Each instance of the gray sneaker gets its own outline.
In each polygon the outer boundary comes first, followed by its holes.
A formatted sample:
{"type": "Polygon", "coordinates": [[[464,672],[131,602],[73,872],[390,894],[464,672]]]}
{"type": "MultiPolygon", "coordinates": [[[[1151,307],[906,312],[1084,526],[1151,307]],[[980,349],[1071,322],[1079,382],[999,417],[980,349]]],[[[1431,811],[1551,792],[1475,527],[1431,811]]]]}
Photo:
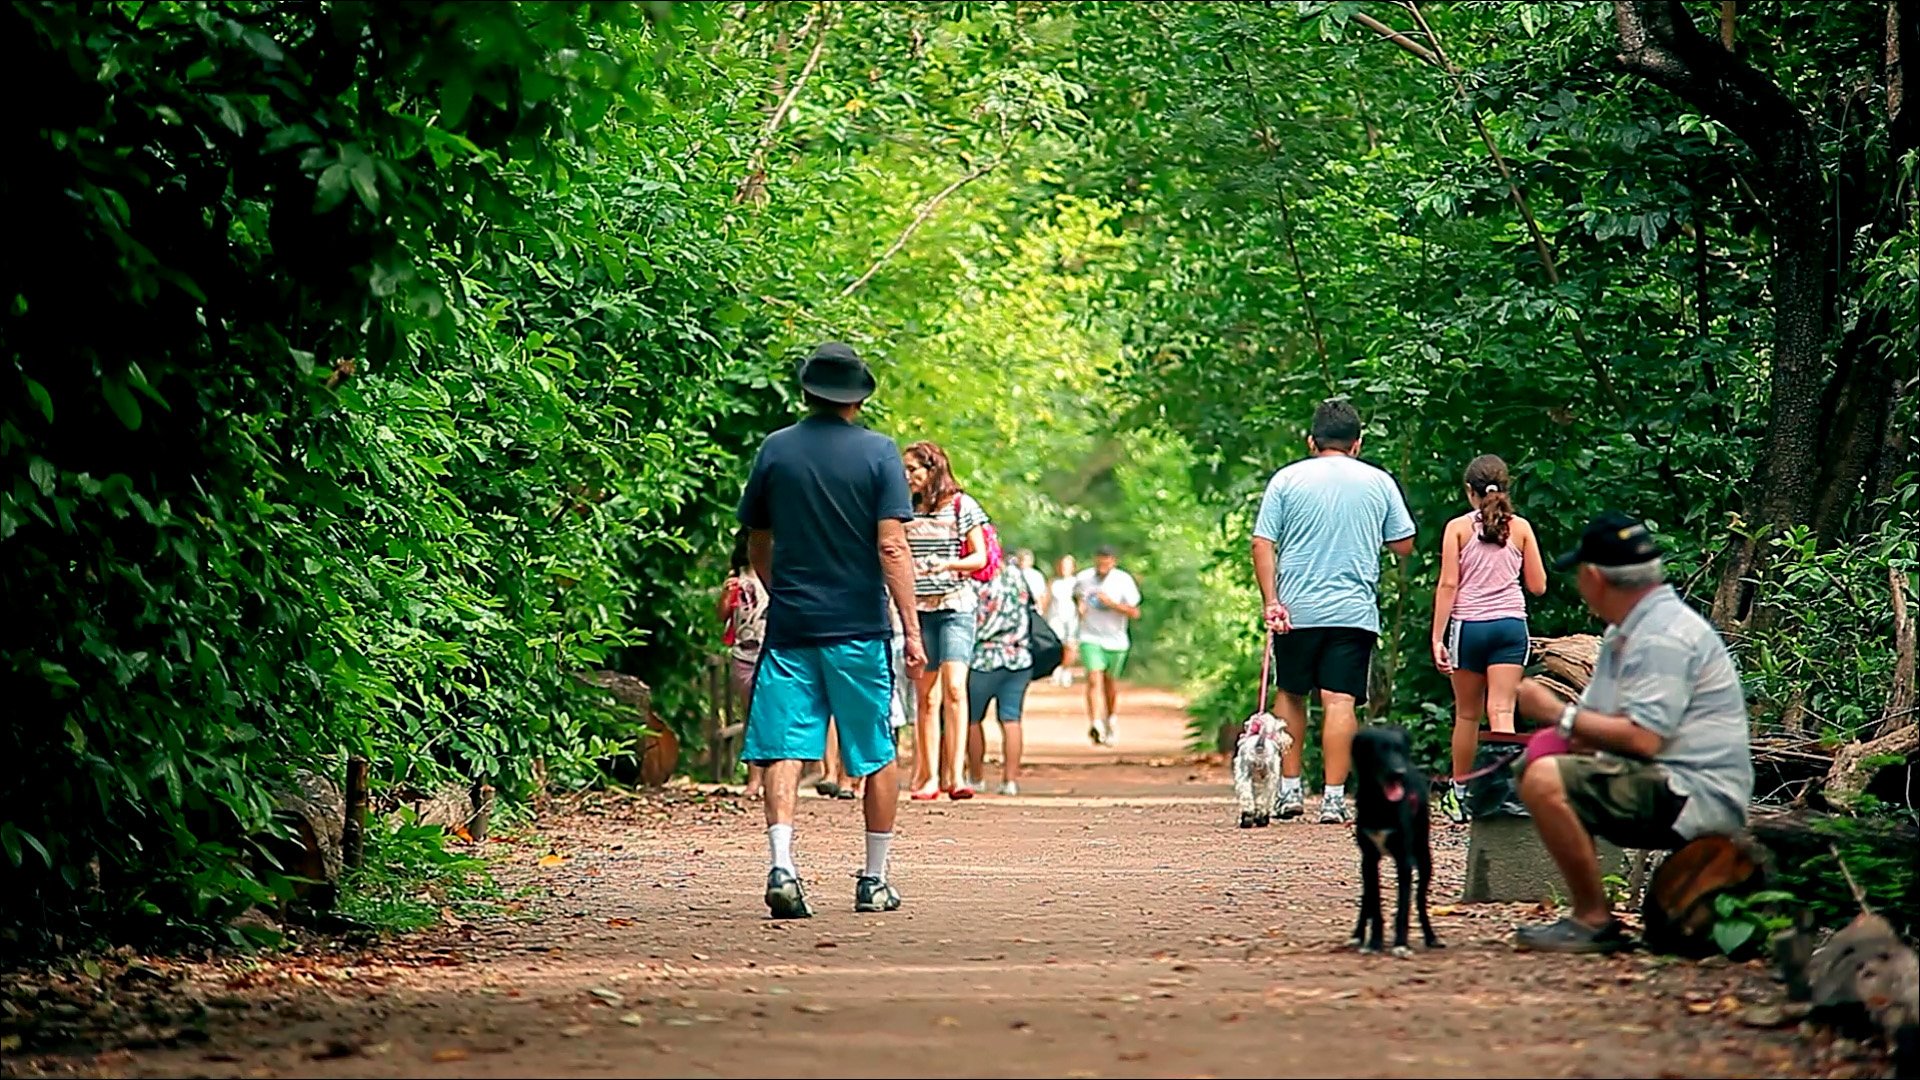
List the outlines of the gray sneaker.
{"type": "Polygon", "coordinates": [[[1304,815],[1304,803],[1302,790],[1296,788],[1290,791],[1284,790],[1276,797],[1274,816],[1282,820],[1290,820],[1304,815]]]}
{"type": "Polygon", "coordinates": [[[856,886],[855,912],[882,912],[898,910],[901,905],[900,895],[889,883],[879,878],[861,875],[856,886]]]}
{"type": "Polygon", "coordinates": [[[810,918],[812,914],[799,880],[792,872],[777,867],[770,870],[764,898],[773,919],[810,918]]]}
{"type": "Polygon", "coordinates": [[[1351,823],[1353,819],[1351,811],[1347,805],[1343,796],[1323,796],[1318,823],[1339,825],[1351,823]]]}

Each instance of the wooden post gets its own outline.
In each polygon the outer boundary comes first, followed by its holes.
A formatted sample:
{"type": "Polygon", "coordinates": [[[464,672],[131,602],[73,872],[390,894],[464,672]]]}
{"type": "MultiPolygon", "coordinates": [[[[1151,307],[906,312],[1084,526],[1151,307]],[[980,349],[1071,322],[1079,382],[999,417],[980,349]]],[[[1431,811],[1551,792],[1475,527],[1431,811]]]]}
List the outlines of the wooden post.
{"type": "Polygon", "coordinates": [[[720,767],[722,757],[721,736],[721,696],[724,684],[718,658],[708,657],[709,710],[706,720],[707,745],[710,771],[714,782],[721,782],[720,767]]]}
{"type": "Polygon", "coordinates": [[[353,756],[348,759],[345,789],[345,816],[342,838],[342,862],[347,869],[358,869],[363,862],[365,831],[368,809],[368,790],[370,767],[368,758],[353,756]]]}
{"type": "Polygon", "coordinates": [[[474,812],[469,824],[469,834],[474,843],[484,842],[488,836],[491,814],[497,791],[492,785],[483,783],[477,786],[474,801],[474,812]]]}

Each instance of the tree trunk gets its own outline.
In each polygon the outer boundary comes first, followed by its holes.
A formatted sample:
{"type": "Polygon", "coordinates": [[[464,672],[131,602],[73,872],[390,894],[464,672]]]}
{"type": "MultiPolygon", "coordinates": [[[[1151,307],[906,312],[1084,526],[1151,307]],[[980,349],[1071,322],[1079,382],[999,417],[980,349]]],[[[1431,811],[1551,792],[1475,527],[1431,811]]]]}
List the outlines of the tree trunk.
{"type": "MultiPolygon", "coordinates": [[[[1770,213],[1772,239],[1770,281],[1774,328],[1771,368],[1771,414],[1747,502],[1749,524],[1762,539],[1773,529],[1810,521],[1820,469],[1821,407],[1827,382],[1823,349],[1828,329],[1824,261],[1828,246],[1828,221],[1804,208],[1824,204],[1824,185],[1811,126],[1801,108],[1775,83],[1699,30],[1679,0],[1618,0],[1615,10],[1624,68],[1673,93],[1729,129],[1746,144],[1759,164],[1758,185],[1770,213]]],[[[1726,565],[1712,616],[1723,627],[1744,622],[1752,610],[1751,582],[1764,573],[1767,544],[1743,541],[1726,565]]]]}
{"type": "Polygon", "coordinates": [[[1889,580],[1894,622],[1896,663],[1886,701],[1880,717],[1879,732],[1882,737],[1919,722],[1915,717],[1916,694],[1916,628],[1908,603],[1905,572],[1898,566],[1889,568],[1889,580]]]}

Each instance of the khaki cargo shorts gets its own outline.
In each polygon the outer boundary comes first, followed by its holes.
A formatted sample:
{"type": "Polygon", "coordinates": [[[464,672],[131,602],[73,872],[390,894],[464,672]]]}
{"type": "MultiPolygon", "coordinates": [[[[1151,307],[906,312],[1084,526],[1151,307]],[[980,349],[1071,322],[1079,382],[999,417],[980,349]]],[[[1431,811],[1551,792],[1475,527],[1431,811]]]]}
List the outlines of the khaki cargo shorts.
{"type": "Polygon", "coordinates": [[[1555,757],[1563,784],[1575,813],[1593,834],[1626,849],[1674,850],[1688,842],[1672,829],[1687,799],[1672,790],[1666,770],[1657,763],[1610,756],[1563,754],[1555,757]]]}

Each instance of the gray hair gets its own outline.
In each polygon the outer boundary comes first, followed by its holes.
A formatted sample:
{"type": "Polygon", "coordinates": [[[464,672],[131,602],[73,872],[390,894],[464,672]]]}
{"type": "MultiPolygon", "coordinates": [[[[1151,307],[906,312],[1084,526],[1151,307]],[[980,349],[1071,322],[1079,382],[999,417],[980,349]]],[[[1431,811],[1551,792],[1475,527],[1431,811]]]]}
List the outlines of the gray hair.
{"type": "Polygon", "coordinates": [[[1612,587],[1622,589],[1635,589],[1658,585],[1664,582],[1664,570],[1662,560],[1658,557],[1642,563],[1608,567],[1604,566],[1596,567],[1605,581],[1612,587]]]}

